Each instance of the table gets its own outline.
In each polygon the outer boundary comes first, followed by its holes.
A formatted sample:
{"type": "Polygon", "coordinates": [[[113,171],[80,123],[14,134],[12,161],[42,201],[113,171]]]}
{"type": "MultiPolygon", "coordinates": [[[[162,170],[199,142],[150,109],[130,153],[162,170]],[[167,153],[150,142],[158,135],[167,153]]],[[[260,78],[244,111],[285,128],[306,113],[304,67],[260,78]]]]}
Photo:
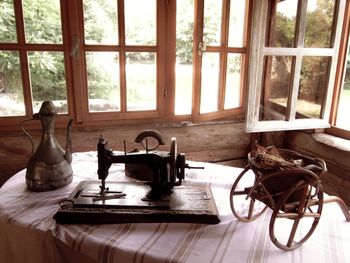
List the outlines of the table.
{"type": "MultiPolygon", "coordinates": [[[[283,251],[274,246],[269,238],[268,227],[271,214],[270,209],[258,219],[249,223],[240,222],[234,218],[230,209],[229,192],[234,180],[243,169],[206,163],[190,162],[194,166],[205,166],[205,170],[187,170],[184,183],[205,183],[210,185],[219,213],[220,223],[215,225],[180,223],[138,223],[95,225],[65,225],[57,224],[53,217],[58,209],[58,202],[69,195],[80,181],[96,179],[97,162],[96,151],[73,154],[73,164],[74,178],[72,184],[57,190],[46,192],[28,192],[25,183],[25,169],[9,179],[0,190],[0,262],[138,262],[285,262],[350,262],[350,223],[347,223],[339,207],[334,203],[325,205],[320,222],[310,239],[299,248],[290,252],[283,251]]],[[[112,164],[108,180],[126,180],[123,164],[112,164]]]]}

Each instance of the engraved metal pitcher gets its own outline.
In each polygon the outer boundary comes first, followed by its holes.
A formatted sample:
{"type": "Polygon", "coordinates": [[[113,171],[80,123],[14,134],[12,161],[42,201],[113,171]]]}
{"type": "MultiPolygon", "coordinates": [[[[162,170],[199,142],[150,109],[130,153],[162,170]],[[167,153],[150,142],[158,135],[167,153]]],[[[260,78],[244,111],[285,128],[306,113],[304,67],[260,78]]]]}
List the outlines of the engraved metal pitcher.
{"type": "MultiPolygon", "coordinates": [[[[68,122],[67,131],[66,151],[61,147],[56,139],[54,132],[54,123],[57,112],[55,107],[51,101],[44,101],[38,113],[33,115],[33,120],[40,120],[42,125],[42,137],[39,145],[35,152],[31,157],[28,162],[26,174],[26,183],[29,190],[36,191],[47,191],[60,188],[68,184],[72,181],[73,175],[71,163],[72,159],[71,148],[71,137],[70,133],[71,129],[72,119],[68,122]]],[[[23,130],[30,139],[32,143],[33,151],[34,149],[34,145],[31,136],[22,128],[23,130]]]]}

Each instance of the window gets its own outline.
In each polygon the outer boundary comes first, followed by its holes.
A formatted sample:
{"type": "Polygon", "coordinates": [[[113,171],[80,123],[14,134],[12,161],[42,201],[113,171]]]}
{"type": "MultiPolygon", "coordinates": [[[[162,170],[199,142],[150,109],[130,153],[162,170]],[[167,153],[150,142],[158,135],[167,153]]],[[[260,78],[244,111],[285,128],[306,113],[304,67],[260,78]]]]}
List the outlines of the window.
{"type": "Polygon", "coordinates": [[[218,118],[234,116],[243,112],[243,98],[246,81],[247,50],[249,26],[249,0],[207,0],[203,1],[183,0],[34,0],[5,0],[0,3],[1,16],[0,21],[0,125],[17,127],[21,120],[31,117],[33,113],[37,112],[43,100],[52,100],[59,111],[59,120],[64,120],[73,116],[77,124],[87,125],[136,120],[183,120],[202,121],[218,118]]]}
{"type": "Polygon", "coordinates": [[[218,118],[241,113],[243,108],[242,102],[243,94],[243,88],[245,84],[245,74],[247,62],[247,47],[248,1],[242,0],[235,1],[219,0],[194,1],[197,5],[193,7],[193,1],[188,0],[186,1],[177,1],[178,5],[177,16],[177,29],[176,72],[180,71],[185,72],[188,77],[192,71],[193,92],[192,105],[187,103],[187,107],[179,106],[182,105],[181,99],[184,88],[181,87],[183,82],[178,74],[176,80],[176,93],[175,114],[188,114],[192,112],[192,116],[195,121],[204,121],[214,117],[218,118]],[[187,23],[187,29],[191,23],[194,23],[193,30],[193,43],[191,48],[195,50],[188,63],[183,63],[182,49],[180,45],[183,33],[183,25],[187,23]],[[196,9],[194,21],[186,20],[186,10],[196,9]]]}
{"type": "Polygon", "coordinates": [[[332,127],[326,131],[328,132],[344,138],[350,139],[350,125],[349,116],[350,94],[350,55],[349,51],[350,47],[349,35],[350,23],[350,3],[347,1],[346,9],[345,14],[344,25],[342,33],[342,39],[339,53],[338,74],[336,75],[336,79],[331,116],[331,121],[332,127]]]}
{"type": "Polygon", "coordinates": [[[73,71],[81,73],[81,79],[75,79],[77,86],[81,87],[80,92],[82,100],[75,102],[82,106],[76,110],[77,120],[82,122],[101,120],[105,121],[141,118],[158,118],[162,116],[162,106],[164,102],[161,96],[164,86],[162,82],[163,68],[165,63],[163,50],[165,42],[161,36],[164,25],[164,15],[159,13],[164,7],[164,1],[150,0],[145,1],[137,0],[120,1],[112,0],[81,0],[75,5],[71,2],[69,7],[76,12],[76,20],[71,23],[71,33],[76,47],[73,57],[74,62],[73,71]]]}
{"type": "Polygon", "coordinates": [[[263,131],[320,128],[329,127],[329,119],[338,60],[338,53],[344,14],[345,1],[327,0],[318,1],[314,0],[300,0],[268,1],[254,1],[253,14],[254,12],[252,39],[252,49],[250,73],[250,81],[246,128],[248,132],[263,131]]]}
{"type": "Polygon", "coordinates": [[[35,1],[23,0],[21,5],[14,5],[13,1],[5,0],[0,3],[1,16],[0,24],[0,117],[10,117],[5,119],[7,124],[10,124],[17,119],[21,119],[38,111],[42,101],[49,99],[53,100],[60,113],[64,114],[68,113],[68,94],[67,71],[69,68],[67,61],[68,54],[65,47],[64,33],[62,29],[62,23],[66,23],[61,13],[60,0],[39,0],[35,1]],[[15,116],[23,116],[17,118],[10,118],[15,116]]]}

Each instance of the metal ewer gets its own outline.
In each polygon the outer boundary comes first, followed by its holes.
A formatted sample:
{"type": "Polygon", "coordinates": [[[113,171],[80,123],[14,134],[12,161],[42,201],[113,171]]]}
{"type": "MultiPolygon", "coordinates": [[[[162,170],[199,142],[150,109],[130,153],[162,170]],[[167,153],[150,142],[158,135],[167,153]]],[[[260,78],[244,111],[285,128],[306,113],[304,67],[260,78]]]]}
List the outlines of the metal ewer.
{"type": "MultiPolygon", "coordinates": [[[[71,148],[71,137],[70,133],[72,121],[72,118],[69,122],[67,128],[67,134],[66,151],[62,148],[56,139],[54,131],[54,123],[57,112],[55,107],[51,101],[44,101],[38,113],[33,115],[34,120],[40,120],[42,125],[42,136],[40,144],[28,162],[26,174],[26,183],[29,190],[34,191],[46,191],[58,189],[72,182],[73,174],[71,163],[72,159],[71,148]]],[[[34,145],[31,136],[22,128],[23,130],[30,139],[34,150],[34,145]]]]}

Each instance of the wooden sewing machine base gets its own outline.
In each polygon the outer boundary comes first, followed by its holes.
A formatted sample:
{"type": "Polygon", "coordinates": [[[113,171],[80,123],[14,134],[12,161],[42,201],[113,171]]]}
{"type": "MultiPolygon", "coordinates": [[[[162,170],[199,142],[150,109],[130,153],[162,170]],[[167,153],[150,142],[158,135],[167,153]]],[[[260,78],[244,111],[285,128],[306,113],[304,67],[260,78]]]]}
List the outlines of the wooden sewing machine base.
{"type": "Polygon", "coordinates": [[[172,195],[156,200],[151,200],[146,197],[151,187],[143,183],[135,182],[106,182],[106,186],[110,190],[102,197],[100,193],[100,181],[83,181],[77,186],[68,199],[61,202],[60,208],[54,217],[57,223],[80,224],[122,223],[145,222],[180,222],[195,223],[216,224],[220,222],[216,206],[210,188],[205,185],[188,185],[174,186],[172,195]]]}

